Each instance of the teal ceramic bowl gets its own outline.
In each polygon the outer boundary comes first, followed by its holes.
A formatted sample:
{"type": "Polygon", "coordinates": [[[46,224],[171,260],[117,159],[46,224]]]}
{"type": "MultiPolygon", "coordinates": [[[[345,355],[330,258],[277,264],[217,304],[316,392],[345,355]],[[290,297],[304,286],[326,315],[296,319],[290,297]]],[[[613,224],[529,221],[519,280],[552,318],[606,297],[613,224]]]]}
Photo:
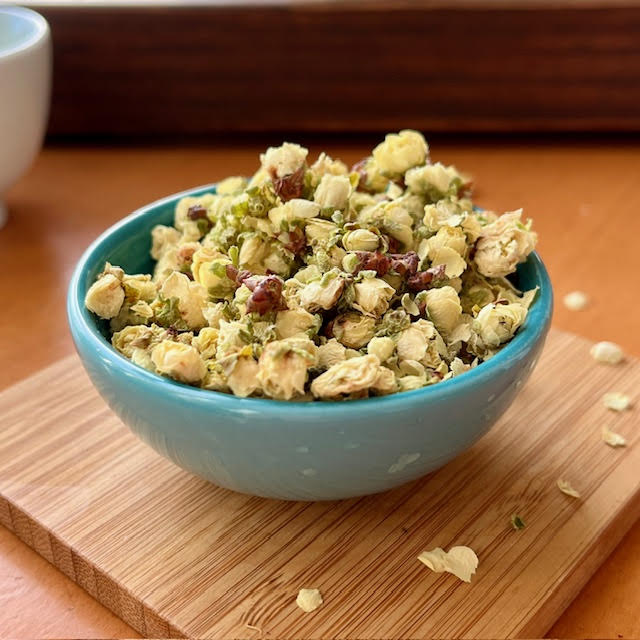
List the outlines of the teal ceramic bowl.
{"type": "Polygon", "coordinates": [[[265,399],[246,399],[186,386],[137,367],[111,347],[100,321],[82,305],[87,290],[107,260],[131,273],[151,272],[150,231],[156,223],[171,224],[175,204],[180,197],[214,190],[212,184],[162,199],[138,210],[103,233],[85,252],[74,271],[68,294],[68,319],[77,351],[95,387],[117,416],[143,441],[177,465],[220,486],[253,495],[292,500],[330,500],[381,492],[415,479],[441,466],[468,448],[491,427],[512,402],[537,362],[550,324],[552,309],[552,290],[548,275],[536,253],[517,269],[518,286],[525,289],[541,287],[525,323],[512,341],[491,360],[460,376],[426,388],[383,397],[344,402],[288,403],[265,399]]]}

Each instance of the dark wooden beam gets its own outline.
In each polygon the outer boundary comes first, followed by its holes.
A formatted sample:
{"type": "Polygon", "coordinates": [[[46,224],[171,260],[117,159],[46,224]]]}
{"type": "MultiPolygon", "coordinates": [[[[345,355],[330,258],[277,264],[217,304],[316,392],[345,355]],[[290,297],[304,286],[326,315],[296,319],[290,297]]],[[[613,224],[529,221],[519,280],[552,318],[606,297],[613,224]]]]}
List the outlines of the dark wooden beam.
{"type": "Polygon", "coordinates": [[[284,131],[371,131],[413,127],[428,131],[640,131],[640,6],[595,7],[571,4],[518,7],[468,5],[453,9],[387,2],[371,4],[275,4],[252,7],[228,5],[206,6],[54,6],[33,4],[51,23],[54,45],[54,86],[50,133],[56,135],[156,136],[161,135],[203,136],[225,132],[284,131]]]}

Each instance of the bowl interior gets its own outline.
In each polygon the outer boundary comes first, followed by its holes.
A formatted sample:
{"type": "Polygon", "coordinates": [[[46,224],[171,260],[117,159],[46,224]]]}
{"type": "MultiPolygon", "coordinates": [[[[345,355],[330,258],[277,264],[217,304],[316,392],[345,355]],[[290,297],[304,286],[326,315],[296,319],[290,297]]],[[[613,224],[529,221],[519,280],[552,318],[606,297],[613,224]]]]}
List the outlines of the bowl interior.
{"type": "Polygon", "coordinates": [[[4,8],[0,7],[0,57],[13,53],[21,49],[26,48],[38,40],[46,30],[46,22],[40,15],[32,11],[18,7],[4,8]]]}
{"type": "MultiPolygon", "coordinates": [[[[130,215],[103,233],[87,250],[77,265],[69,290],[68,308],[72,331],[89,334],[94,348],[110,360],[114,359],[116,364],[141,376],[156,380],[160,384],[178,387],[185,393],[215,398],[220,402],[283,404],[276,401],[252,398],[241,399],[225,394],[185,386],[166,378],[162,378],[141,369],[119,354],[111,345],[108,339],[108,323],[97,318],[84,307],[84,299],[86,292],[102,269],[106,261],[121,267],[128,273],[151,273],[154,264],[149,254],[151,245],[150,232],[156,224],[172,225],[176,201],[187,195],[197,195],[215,191],[215,185],[207,185],[171,196],[153,203],[130,215]]],[[[475,379],[492,375],[490,370],[499,368],[511,358],[516,358],[533,347],[546,332],[549,325],[552,309],[552,290],[546,269],[537,254],[532,253],[526,262],[519,265],[512,282],[522,290],[540,287],[539,293],[531,308],[526,321],[514,338],[495,356],[478,367],[460,376],[433,386],[389,396],[352,401],[346,404],[352,407],[365,401],[370,406],[374,403],[388,403],[397,402],[399,397],[406,399],[413,395],[452,393],[457,388],[473,384],[475,379]]],[[[349,411],[344,403],[321,403],[325,412],[333,404],[342,407],[341,411],[349,411]]]]}

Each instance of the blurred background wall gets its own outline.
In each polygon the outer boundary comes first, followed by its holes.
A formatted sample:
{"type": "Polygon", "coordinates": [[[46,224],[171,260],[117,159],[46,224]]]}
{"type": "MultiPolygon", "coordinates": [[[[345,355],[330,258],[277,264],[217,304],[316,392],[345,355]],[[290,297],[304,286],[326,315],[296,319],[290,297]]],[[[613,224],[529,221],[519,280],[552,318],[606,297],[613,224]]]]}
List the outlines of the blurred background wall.
{"type": "Polygon", "coordinates": [[[49,135],[54,137],[115,136],[173,136],[201,138],[218,133],[296,130],[364,132],[412,127],[432,132],[640,131],[640,4],[636,2],[596,2],[589,0],[524,1],[378,2],[233,2],[188,3],[150,0],[108,2],[43,0],[25,3],[43,14],[51,24],[54,46],[54,85],[49,135]]]}

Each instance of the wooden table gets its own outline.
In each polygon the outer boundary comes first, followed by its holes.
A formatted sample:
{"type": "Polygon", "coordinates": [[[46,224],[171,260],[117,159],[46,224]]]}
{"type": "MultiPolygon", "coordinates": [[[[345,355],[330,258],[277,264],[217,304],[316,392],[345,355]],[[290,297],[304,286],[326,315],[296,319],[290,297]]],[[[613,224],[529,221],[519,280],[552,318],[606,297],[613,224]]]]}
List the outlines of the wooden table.
{"type": "MultiPolygon", "coordinates": [[[[260,147],[217,146],[208,148],[48,148],[42,153],[31,173],[7,194],[11,220],[0,233],[0,294],[3,306],[0,323],[0,388],[6,387],[73,350],[63,310],[67,281],[81,252],[98,233],[131,210],[157,197],[233,174],[249,174],[254,168],[260,147]]],[[[639,356],[637,254],[640,231],[640,197],[637,190],[640,171],[640,144],[602,143],[471,143],[439,143],[431,150],[435,159],[455,164],[473,174],[477,183],[476,199],[479,204],[504,211],[523,206],[540,234],[539,249],[549,269],[558,298],[553,324],[595,340],[614,340],[635,356],[639,356]],[[588,311],[571,312],[562,307],[561,296],[575,288],[587,292],[593,299],[588,311]]],[[[136,637],[135,633],[7,531],[0,527],[0,634],[16,637],[136,637]]],[[[565,638],[599,637],[621,638],[640,637],[640,527],[635,527],[549,632],[550,637],[565,638]]],[[[359,142],[346,146],[319,139],[309,142],[313,155],[322,148],[350,162],[359,159],[369,146],[359,142]]]]}

